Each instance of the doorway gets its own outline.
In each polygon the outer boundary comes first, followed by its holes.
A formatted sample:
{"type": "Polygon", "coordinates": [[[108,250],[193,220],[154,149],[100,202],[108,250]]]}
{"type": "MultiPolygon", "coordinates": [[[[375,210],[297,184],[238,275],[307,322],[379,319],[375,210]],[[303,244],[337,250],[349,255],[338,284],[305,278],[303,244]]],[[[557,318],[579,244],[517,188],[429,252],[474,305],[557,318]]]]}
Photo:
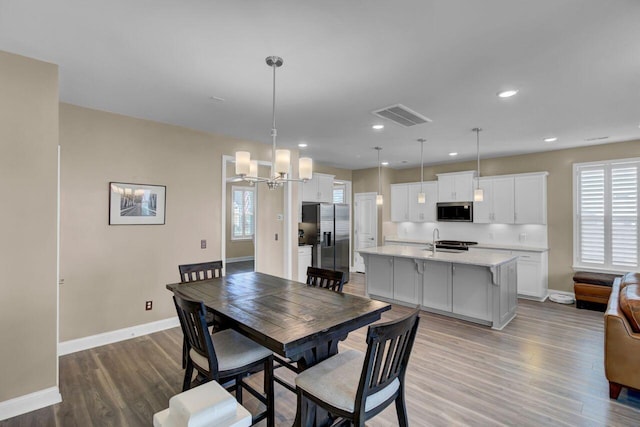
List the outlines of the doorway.
{"type": "MultiPolygon", "coordinates": [[[[221,225],[225,238],[221,239],[220,248],[221,257],[225,262],[225,274],[236,272],[235,265],[253,259],[253,267],[249,266],[249,271],[256,271],[290,279],[292,264],[291,253],[292,249],[291,238],[291,193],[288,189],[288,185],[274,190],[269,190],[265,184],[257,183],[252,186],[235,177],[235,163],[233,157],[224,155],[222,162],[222,188],[221,225]],[[252,223],[253,233],[244,233],[247,224],[239,224],[240,217],[252,223]],[[253,216],[239,214],[238,209],[248,209],[253,201],[253,216]],[[235,214],[236,236],[244,234],[241,238],[232,239],[235,214]],[[237,197],[242,197],[234,201],[234,190],[237,197]],[[252,199],[245,202],[245,198],[252,199]]],[[[269,176],[271,164],[269,162],[259,161],[259,176],[269,176]]]]}
{"type": "Polygon", "coordinates": [[[354,267],[357,272],[365,273],[364,259],[356,252],[361,249],[378,246],[378,207],[376,204],[376,193],[371,192],[369,193],[356,193],[354,197],[354,212],[355,221],[354,226],[355,232],[354,267]]]}

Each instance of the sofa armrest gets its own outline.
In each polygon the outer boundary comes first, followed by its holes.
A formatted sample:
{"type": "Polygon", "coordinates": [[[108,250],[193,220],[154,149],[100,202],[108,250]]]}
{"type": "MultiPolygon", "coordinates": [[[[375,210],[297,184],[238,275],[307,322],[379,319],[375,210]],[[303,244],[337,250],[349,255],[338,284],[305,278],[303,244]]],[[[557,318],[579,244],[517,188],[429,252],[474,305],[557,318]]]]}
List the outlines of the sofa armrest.
{"type": "Polygon", "coordinates": [[[616,278],[604,317],[604,351],[605,373],[608,381],[634,388],[640,389],[640,361],[637,356],[640,352],[640,333],[634,333],[631,327],[619,306],[619,297],[621,286],[621,280],[616,278]]]}

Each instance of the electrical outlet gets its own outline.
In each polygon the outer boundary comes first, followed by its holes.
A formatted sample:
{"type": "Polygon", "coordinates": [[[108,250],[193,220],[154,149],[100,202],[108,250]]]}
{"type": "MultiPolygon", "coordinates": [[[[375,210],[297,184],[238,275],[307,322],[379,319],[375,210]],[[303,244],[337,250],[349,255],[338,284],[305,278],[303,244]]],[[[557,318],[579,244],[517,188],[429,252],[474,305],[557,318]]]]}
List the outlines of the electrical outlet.
{"type": "Polygon", "coordinates": [[[207,245],[207,243],[206,239],[202,239],[201,242],[201,249],[206,249],[207,245]]]}
{"type": "Polygon", "coordinates": [[[145,306],[145,310],[150,311],[148,310],[152,310],[152,301],[146,301],[145,306]]]}

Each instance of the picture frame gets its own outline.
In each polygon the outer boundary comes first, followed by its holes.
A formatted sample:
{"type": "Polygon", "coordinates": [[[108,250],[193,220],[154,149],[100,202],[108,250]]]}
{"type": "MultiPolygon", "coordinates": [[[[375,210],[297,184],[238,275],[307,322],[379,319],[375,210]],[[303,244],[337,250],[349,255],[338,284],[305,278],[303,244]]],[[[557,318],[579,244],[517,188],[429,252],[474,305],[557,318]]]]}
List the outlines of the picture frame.
{"type": "Polygon", "coordinates": [[[109,182],[109,225],[165,225],[166,196],[166,186],[117,182],[109,182]]]}

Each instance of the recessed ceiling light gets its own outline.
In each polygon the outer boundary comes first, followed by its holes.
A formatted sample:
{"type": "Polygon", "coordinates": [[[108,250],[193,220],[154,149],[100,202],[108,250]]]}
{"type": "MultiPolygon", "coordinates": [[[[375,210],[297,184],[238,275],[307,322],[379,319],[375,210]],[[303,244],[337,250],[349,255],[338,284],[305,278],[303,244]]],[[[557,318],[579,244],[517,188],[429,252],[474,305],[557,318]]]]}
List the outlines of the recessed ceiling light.
{"type": "Polygon", "coordinates": [[[305,148],[309,145],[306,143],[299,143],[298,146],[300,148],[305,148]]]}
{"type": "Polygon", "coordinates": [[[375,130],[382,130],[384,127],[384,125],[380,124],[377,124],[372,126],[372,128],[375,130]]]}
{"type": "Polygon", "coordinates": [[[451,152],[450,151],[449,156],[456,156],[459,154],[456,152],[451,152]]]}
{"type": "Polygon", "coordinates": [[[389,162],[388,161],[384,161],[380,163],[382,164],[381,165],[385,166],[389,165],[389,162]]]}
{"type": "Polygon", "coordinates": [[[499,92],[497,95],[498,97],[503,98],[508,98],[513,96],[517,94],[519,90],[515,89],[510,89],[512,90],[507,90],[499,92]]]}
{"type": "Polygon", "coordinates": [[[548,143],[557,141],[558,138],[556,137],[548,137],[543,139],[544,142],[548,142],[548,143]]]}

